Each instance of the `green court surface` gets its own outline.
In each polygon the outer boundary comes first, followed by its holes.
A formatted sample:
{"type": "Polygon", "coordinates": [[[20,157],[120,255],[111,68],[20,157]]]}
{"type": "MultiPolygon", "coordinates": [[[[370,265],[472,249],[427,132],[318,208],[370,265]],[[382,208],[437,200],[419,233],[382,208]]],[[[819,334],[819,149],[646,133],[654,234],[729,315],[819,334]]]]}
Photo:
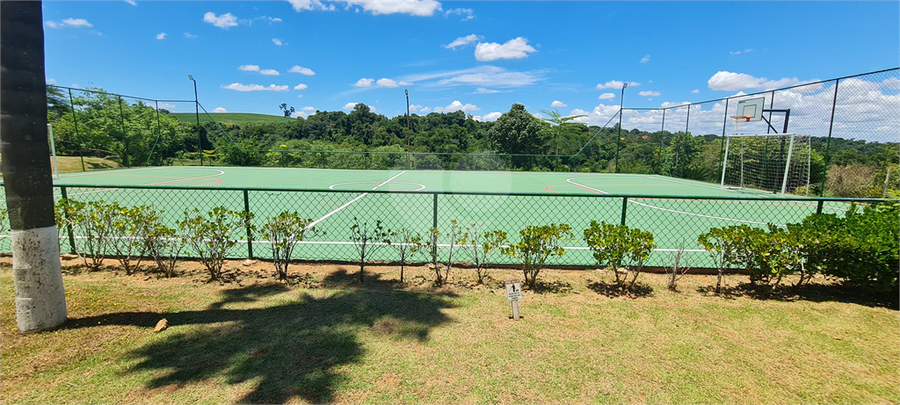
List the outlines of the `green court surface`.
{"type": "MultiPolygon", "coordinates": [[[[355,218],[371,224],[376,221],[393,230],[404,228],[423,234],[435,225],[443,235],[449,234],[452,220],[465,227],[474,222],[479,230],[505,230],[515,242],[519,230],[530,225],[565,223],[571,225],[576,238],[566,243],[568,253],[554,263],[590,266],[594,260],[580,236],[592,219],[653,231],[658,247],[648,263],[661,267],[670,261],[668,255],[682,243],[697,266],[708,264],[707,254],[696,245],[697,236],[713,227],[744,224],[759,226],[797,222],[817,211],[818,200],[799,198],[783,198],[770,192],[721,189],[719,185],[655,175],[625,174],[443,171],[380,171],[277,168],[193,167],[157,167],[65,174],[54,180],[58,199],[64,190],[68,198],[83,201],[115,201],[123,205],[150,205],[165,212],[162,218],[172,228],[185,212],[195,209],[205,212],[218,205],[237,211],[249,210],[255,217],[252,223],[260,228],[266,219],[284,211],[296,211],[327,233],[306,243],[296,252],[299,258],[319,260],[358,260],[349,232],[355,218]]],[[[249,236],[242,230],[237,235],[242,241],[232,253],[232,257],[247,257],[252,243],[253,257],[269,258],[271,251],[257,232],[249,236]]],[[[848,204],[843,201],[825,201],[823,212],[844,212],[848,204]]],[[[395,260],[397,255],[388,247],[377,252],[376,260],[395,260]]],[[[454,259],[467,260],[464,254],[454,253],[454,259]]],[[[513,263],[511,258],[499,258],[498,262],[513,263]]],[[[441,244],[450,244],[449,238],[442,237],[441,244]]],[[[65,243],[60,250],[69,250],[65,243]]]]}

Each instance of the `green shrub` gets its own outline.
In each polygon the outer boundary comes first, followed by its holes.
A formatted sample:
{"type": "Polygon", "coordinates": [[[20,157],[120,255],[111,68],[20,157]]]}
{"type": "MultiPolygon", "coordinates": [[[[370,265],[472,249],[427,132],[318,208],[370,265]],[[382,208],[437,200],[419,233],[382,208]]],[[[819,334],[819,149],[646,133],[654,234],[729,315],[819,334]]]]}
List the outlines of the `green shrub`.
{"type": "Polygon", "coordinates": [[[809,235],[819,238],[807,252],[808,267],[813,267],[828,275],[845,279],[849,282],[868,286],[880,291],[884,291],[897,288],[900,263],[900,213],[897,202],[868,206],[860,211],[858,206],[852,205],[842,219],[834,214],[823,214],[807,217],[800,226],[806,228],[809,235]]]}
{"type": "Polygon", "coordinates": [[[742,224],[742,225],[719,228],[712,228],[709,232],[702,234],[698,237],[698,243],[704,247],[710,254],[718,270],[716,293],[720,293],[722,277],[725,269],[733,267],[742,268],[749,271],[756,265],[755,251],[749,248],[752,241],[765,231],[742,224]]]}
{"type": "Polygon", "coordinates": [[[507,242],[507,233],[503,231],[488,231],[481,233],[475,223],[471,223],[462,233],[462,236],[458,239],[458,243],[463,246],[464,251],[475,266],[477,279],[477,284],[483,284],[484,280],[487,275],[486,266],[493,254],[501,251],[500,247],[507,242]]]}
{"type": "Polygon", "coordinates": [[[655,246],[653,234],[636,228],[630,228],[624,225],[616,225],[592,220],[589,227],[583,231],[584,239],[592,251],[598,267],[609,267],[613,271],[617,285],[631,291],[642,269],[644,260],[649,256],[655,246]],[[627,271],[624,277],[620,278],[619,271],[623,266],[627,271]],[[626,263],[626,258],[631,263],[626,263]]]}
{"type": "Polygon", "coordinates": [[[325,233],[310,225],[314,220],[301,218],[298,213],[285,211],[269,219],[262,229],[263,237],[271,243],[272,249],[273,264],[276,270],[276,275],[282,282],[287,280],[289,264],[298,243],[309,238],[325,233]]]}
{"type": "Polygon", "coordinates": [[[381,221],[377,220],[374,226],[372,226],[366,222],[360,223],[358,219],[354,217],[354,225],[351,226],[351,238],[356,248],[360,258],[360,263],[359,280],[361,284],[364,280],[364,267],[367,260],[374,252],[386,246],[391,244],[390,235],[391,231],[383,227],[381,221]]]}
{"type": "Polygon", "coordinates": [[[192,247],[199,257],[201,262],[208,270],[211,280],[220,280],[222,276],[222,269],[228,253],[237,242],[232,236],[235,231],[253,226],[248,224],[253,215],[237,211],[233,211],[221,206],[214,208],[204,216],[195,208],[192,213],[184,212],[184,220],[178,222],[178,226],[182,231],[187,245],[192,247]]]}
{"type": "Polygon", "coordinates": [[[503,250],[504,254],[518,258],[523,261],[523,272],[526,285],[533,289],[535,287],[537,278],[549,257],[553,255],[559,256],[564,254],[566,250],[561,246],[564,242],[574,238],[569,224],[551,224],[542,226],[529,226],[519,232],[520,240],[516,243],[503,250]]]}
{"type": "Polygon", "coordinates": [[[400,256],[401,271],[400,272],[400,282],[404,283],[404,271],[408,260],[420,252],[423,247],[422,239],[420,235],[415,233],[405,228],[403,228],[398,231],[391,232],[390,236],[391,242],[391,246],[400,256]]]}

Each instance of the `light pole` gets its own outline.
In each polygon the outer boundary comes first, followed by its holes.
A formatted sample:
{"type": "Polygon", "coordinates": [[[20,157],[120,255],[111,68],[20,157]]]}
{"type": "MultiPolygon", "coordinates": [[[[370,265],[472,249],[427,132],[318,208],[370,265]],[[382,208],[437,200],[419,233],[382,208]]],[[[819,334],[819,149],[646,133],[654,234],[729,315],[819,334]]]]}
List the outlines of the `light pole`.
{"type": "Polygon", "coordinates": [[[617,145],[615,161],[615,173],[619,173],[618,161],[621,136],[622,122],[622,117],[624,101],[624,91],[628,84],[627,83],[623,83],[620,100],[619,123],[618,128],[617,145]]]}
{"type": "Polygon", "coordinates": [[[200,128],[199,115],[199,105],[197,93],[197,84],[195,79],[189,73],[188,78],[193,82],[195,97],[195,114],[197,126],[198,136],[198,147],[200,158],[201,167],[203,165],[203,160],[202,137],[200,128]]]}

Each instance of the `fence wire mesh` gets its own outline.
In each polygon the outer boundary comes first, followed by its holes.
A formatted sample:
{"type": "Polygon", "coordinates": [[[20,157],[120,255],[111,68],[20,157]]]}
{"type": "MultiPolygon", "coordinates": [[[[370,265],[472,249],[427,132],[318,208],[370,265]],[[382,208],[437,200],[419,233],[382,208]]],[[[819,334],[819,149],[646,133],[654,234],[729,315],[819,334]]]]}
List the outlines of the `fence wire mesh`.
{"type": "MultiPolygon", "coordinates": [[[[379,220],[384,228],[396,231],[404,229],[423,236],[433,227],[439,231],[440,258],[445,260],[449,253],[451,221],[456,221],[460,230],[473,225],[482,232],[500,230],[506,232],[513,243],[518,240],[518,232],[528,226],[566,223],[572,227],[575,238],[565,243],[566,254],[552,261],[551,265],[590,267],[595,263],[592,254],[582,238],[582,232],[593,220],[625,225],[654,233],[657,248],[647,261],[647,266],[669,266],[667,253],[682,246],[695,267],[713,267],[706,253],[696,242],[698,236],[712,228],[743,224],[764,228],[769,222],[778,226],[799,222],[808,215],[819,212],[843,215],[852,202],[867,204],[881,201],[876,199],[758,198],[700,198],[600,195],[551,195],[431,192],[361,191],[318,191],[251,189],[223,189],[196,187],[139,187],[55,186],[56,199],[67,198],[83,202],[97,201],[116,202],[123,206],[147,205],[162,213],[160,222],[176,230],[179,222],[196,209],[202,215],[220,206],[236,212],[251,212],[254,231],[236,229],[232,235],[239,243],[227,254],[231,258],[272,259],[272,244],[263,237],[261,230],[268,220],[283,212],[296,212],[323,233],[301,243],[293,257],[298,260],[352,262],[360,259],[351,236],[351,228],[355,223],[374,225],[379,220]]],[[[60,228],[60,252],[84,252],[86,237],[75,230],[60,228]]],[[[392,249],[381,249],[366,260],[395,262],[400,259],[392,249]]],[[[522,264],[512,257],[495,255],[491,264],[502,265],[522,264]]],[[[9,238],[3,238],[0,248],[4,252],[10,252],[9,238]]],[[[199,257],[197,251],[183,251],[184,257],[199,257]]],[[[429,260],[423,254],[410,260],[421,263],[429,260]]],[[[468,260],[458,249],[454,256],[460,261],[468,260]]]]}

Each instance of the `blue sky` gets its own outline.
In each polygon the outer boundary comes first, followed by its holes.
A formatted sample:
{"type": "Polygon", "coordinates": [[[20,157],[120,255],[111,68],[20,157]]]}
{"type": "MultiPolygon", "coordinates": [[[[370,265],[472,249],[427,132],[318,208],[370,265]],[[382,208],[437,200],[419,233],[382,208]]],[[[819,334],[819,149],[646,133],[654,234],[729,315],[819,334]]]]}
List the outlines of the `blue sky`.
{"type": "MultiPolygon", "coordinates": [[[[514,103],[523,103],[532,113],[553,108],[564,114],[589,114],[582,122],[602,124],[604,112],[620,104],[621,82],[631,83],[625,91],[625,107],[657,107],[674,103],[702,101],[812,81],[895,67],[900,63],[900,2],[740,2],[448,1],[420,0],[388,1],[360,0],[221,1],[47,1],[43,2],[47,82],[69,87],[100,87],[111,92],[150,98],[194,100],[189,73],[197,80],[200,103],[209,111],[248,112],[280,115],[278,104],[290,104],[302,115],[319,110],[351,110],[354,103],[363,102],[388,117],[406,114],[406,88],[415,114],[462,110],[482,120],[494,120],[514,103]]],[[[170,110],[186,112],[194,108],[189,104],[172,104],[170,110]]]]}

